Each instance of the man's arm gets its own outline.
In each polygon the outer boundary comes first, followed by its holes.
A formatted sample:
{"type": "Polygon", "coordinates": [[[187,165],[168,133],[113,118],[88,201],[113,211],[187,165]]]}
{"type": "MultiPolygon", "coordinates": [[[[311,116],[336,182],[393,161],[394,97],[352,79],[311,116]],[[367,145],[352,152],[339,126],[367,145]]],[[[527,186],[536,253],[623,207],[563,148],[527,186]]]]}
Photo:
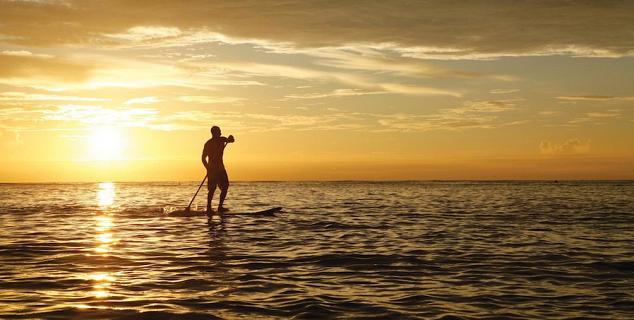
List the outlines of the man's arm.
{"type": "Polygon", "coordinates": [[[226,144],[235,142],[234,136],[230,135],[227,137],[220,137],[219,140],[226,145],[226,144]]]}
{"type": "Polygon", "coordinates": [[[204,146],[203,151],[201,157],[202,162],[205,168],[208,168],[208,163],[206,149],[204,146]]]}

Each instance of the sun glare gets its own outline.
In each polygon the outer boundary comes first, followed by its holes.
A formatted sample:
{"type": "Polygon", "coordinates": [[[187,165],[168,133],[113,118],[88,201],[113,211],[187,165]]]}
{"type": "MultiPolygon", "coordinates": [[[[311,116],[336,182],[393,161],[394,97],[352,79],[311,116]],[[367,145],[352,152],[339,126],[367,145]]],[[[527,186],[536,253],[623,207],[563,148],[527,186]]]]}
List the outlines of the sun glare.
{"type": "Polygon", "coordinates": [[[91,158],[94,160],[108,161],[106,160],[119,160],[123,158],[123,151],[126,141],[123,134],[119,128],[111,127],[100,127],[92,130],[88,139],[91,158]]]}

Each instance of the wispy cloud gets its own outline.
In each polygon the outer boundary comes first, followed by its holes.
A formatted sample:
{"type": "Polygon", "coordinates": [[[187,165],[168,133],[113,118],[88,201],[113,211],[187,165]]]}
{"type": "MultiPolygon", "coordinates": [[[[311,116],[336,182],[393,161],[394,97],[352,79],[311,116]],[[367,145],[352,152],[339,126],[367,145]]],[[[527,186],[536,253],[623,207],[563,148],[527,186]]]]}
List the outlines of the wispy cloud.
{"type": "Polygon", "coordinates": [[[489,91],[489,93],[494,94],[504,94],[515,93],[521,91],[518,89],[509,88],[507,89],[493,89],[489,91]]]}
{"type": "Polygon", "coordinates": [[[518,125],[526,122],[526,120],[507,120],[500,117],[496,114],[514,109],[516,100],[496,100],[492,101],[481,101],[469,102],[461,107],[441,109],[434,113],[423,115],[399,114],[384,116],[379,116],[378,122],[386,128],[401,131],[455,130],[476,129],[490,129],[518,125]]]}
{"type": "Polygon", "coordinates": [[[514,109],[517,102],[522,100],[520,99],[509,99],[507,100],[492,100],[482,101],[468,102],[464,107],[444,109],[449,112],[462,114],[467,113],[497,113],[514,109]]]}
{"type": "MultiPolygon", "coordinates": [[[[360,88],[380,90],[389,93],[426,96],[439,95],[460,97],[461,93],[447,89],[436,88],[409,84],[393,83],[384,83],[380,80],[368,75],[361,75],[342,72],[321,70],[310,68],[276,64],[250,63],[221,62],[215,63],[196,64],[197,68],[204,68],[208,72],[216,74],[220,73],[254,77],[285,78],[300,80],[315,80],[350,85],[360,88]],[[214,72],[214,70],[222,70],[219,72],[214,72]]],[[[346,92],[341,92],[338,94],[346,94],[346,92]]],[[[349,90],[347,93],[352,94],[349,90]]]]}
{"type": "Polygon", "coordinates": [[[634,100],[634,96],[617,96],[597,95],[581,95],[577,96],[559,96],[555,98],[561,100],[574,101],[598,101],[621,100],[634,100]]]}
{"type": "Polygon", "coordinates": [[[125,104],[123,105],[128,105],[126,106],[137,104],[151,104],[161,102],[162,100],[157,98],[153,96],[148,96],[144,97],[141,97],[129,99],[123,103],[125,104]]]}
{"type": "Polygon", "coordinates": [[[316,93],[294,94],[290,94],[285,96],[285,98],[290,99],[314,99],[336,97],[348,97],[353,96],[372,95],[389,93],[386,91],[369,91],[358,89],[337,89],[332,91],[324,93],[316,93]]]}
{"type": "Polygon", "coordinates": [[[46,55],[35,55],[25,51],[3,51],[0,55],[0,78],[9,79],[13,81],[17,79],[39,78],[40,79],[51,79],[55,81],[76,82],[86,80],[93,70],[93,66],[87,63],[83,64],[64,59],[56,58],[46,55]]]}
{"type": "Polygon", "coordinates": [[[598,118],[602,119],[607,118],[615,118],[620,116],[621,114],[619,109],[611,109],[606,111],[600,112],[590,112],[586,113],[586,116],[590,118],[598,118]]]}
{"type": "Polygon", "coordinates": [[[158,110],[150,108],[119,108],[121,109],[105,108],[100,106],[84,105],[63,105],[54,109],[42,110],[42,115],[41,120],[45,120],[71,122],[75,122],[90,125],[112,125],[134,127],[143,127],[147,125],[151,122],[157,119],[158,110]]]}
{"type": "Polygon", "coordinates": [[[554,143],[550,141],[541,141],[539,147],[540,153],[546,155],[565,155],[584,154],[589,152],[590,148],[590,141],[583,141],[577,138],[573,138],[560,143],[554,143]]]}
{"type": "Polygon", "coordinates": [[[413,95],[428,96],[432,96],[436,95],[445,96],[460,97],[462,94],[459,92],[450,90],[435,88],[419,86],[399,84],[397,83],[383,83],[378,86],[388,92],[402,94],[413,95]]]}
{"type": "Polygon", "coordinates": [[[432,64],[421,62],[420,60],[398,55],[392,46],[386,45],[375,45],[359,43],[342,46],[311,49],[294,49],[293,53],[299,53],[319,58],[315,64],[342,69],[362,70],[374,72],[383,74],[388,73],[409,77],[422,78],[476,78],[506,81],[515,81],[518,77],[507,75],[502,75],[447,68],[432,64]]]}
{"type": "Polygon", "coordinates": [[[180,96],[177,100],[185,102],[199,103],[204,104],[217,104],[221,103],[228,104],[240,102],[246,100],[245,98],[235,97],[227,97],[205,96],[180,96]]]}
{"type": "Polygon", "coordinates": [[[139,42],[157,40],[163,40],[171,38],[175,38],[182,35],[182,31],[176,27],[154,26],[138,26],[130,28],[125,32],[123,33],[111,34],[104,34],[105,37],[114,39],[115,40],[119,40],[135,42],[139,42]]]}
{"type": "Polygon", "coordinates": [[[310,68],[279,64],[274,64],[247,62],[218,62],[214,63],[195,64],[194,66],[212,74],[221,74],[225,75],[232,74],[240,76],[280,78],[287,78],[301,80],[311,80],[332,81],[365,87],[374,85],[370,80],[365,77],[341,72],[331,72],[310,68]]]}
{"type": "Polygon", "coordinates": [[[0,101],[111,101],[110,98],[85,97],[73,96],[62,95],[44,94],[40,94],[20,92],[2,92],[0,95],[0,101]]]}
{"type": "Polygon", "coordinates": [[[45,58],[51,58],[54,56],[47,54],[36,54],[30,51],[26,50],[2,50],[4,51],[0,51],[0,55],[13,56],[24,57],[45,58]]]}
{"type": "Polygon", "coordinates": [[[537,114],[541,116],[550,116],[558,114],[560,114],[560,112],[559,111],[549,110],[545,110],[543,111],[539,111],[537,114]]]}
{"type": "MultiPolygon", "coordinates": [[[[16,108],[0,109],[0,120],[17,119],[21,121],[10,124],[14,131],[28,130],[26,131],[48,130],[55,128],[75,129],[87,126],[104,125],[127,127],[138,127],[153,130],[182,131],[207,129],[210,123],[218,123],[228,128],[254,132],[289,130],[294,131],[319,130],[362,130],[371,132],[382,131],[418,131],[441,130],[487,129],[519,124],[519,121],[509,121],[501,119],[490,110],[480,107],[443,109],[431,114],[392,113],[386,114],[366,112],[345,112],[334,108],[315,114],[269,113],[262,113],[212,110],[164,111],[154,108],[125,107],[121,108],[108,108],[96,105],[88,105],[67,104],[55,107],[37,108],[16,108]]],[[[496,112],[503,112],[501,107],[496,112]]]]}
{"type": "Polygon", "coordinates": [[[193,68],[173,62],[156,61],[132,57],[123,57],[108,55],[106,51],[99,54],[75,53],[73,63],[64,59],[50,58],[36,58],[28,56],[10,56],[0,55],[0,83],[16,87],[24,87],[56,92],[72,90],[91,90],[107,88],[118,88],[135,89],[165,87],[177,87],[198,90],[208,90],[224,86],[259,86],[261,83],[241,73],[218,69],[219,73],[209,69],[199,67],[193,68]],[[6,68],[1,68],[6,64],[6,68]]]}

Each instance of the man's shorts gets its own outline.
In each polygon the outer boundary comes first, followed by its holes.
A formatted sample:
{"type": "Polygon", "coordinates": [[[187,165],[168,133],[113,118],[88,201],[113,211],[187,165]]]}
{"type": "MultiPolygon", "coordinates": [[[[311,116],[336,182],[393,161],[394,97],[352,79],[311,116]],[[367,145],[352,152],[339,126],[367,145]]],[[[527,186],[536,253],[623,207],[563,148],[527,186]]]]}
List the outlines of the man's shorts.
{"type": "Polygon", "coordinates": [[[210,190],[218,186],[221,190],[229,188],[229,182],[227,172],[223,167],[218,169],[212,169],[208,170],[208,189],[210,190]]]}

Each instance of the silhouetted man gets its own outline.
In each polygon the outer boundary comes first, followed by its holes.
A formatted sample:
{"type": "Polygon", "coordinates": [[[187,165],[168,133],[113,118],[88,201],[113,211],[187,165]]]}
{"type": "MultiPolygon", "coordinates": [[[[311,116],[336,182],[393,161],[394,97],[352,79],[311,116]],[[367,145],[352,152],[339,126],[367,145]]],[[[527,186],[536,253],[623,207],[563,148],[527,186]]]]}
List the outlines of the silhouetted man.
{"type": "Polygon", "coordinates": [[[235,142],[234,138],[231,134],[227,137],[222,137],[220,128],[214,125],[211,129],[212,138],[205,143],[202,155],[202,160],[203,164],[207,170],[208,182],[208,193],[206,214],[210,219],[212,215],[211,203],[217,185],[221,190],[219,203],[217,212],[221,215],[223,211],[228,211],[222,206],[226,197],[229,186],[228,176],[223,163],[223,155],[226,144],[235,142]]]}

